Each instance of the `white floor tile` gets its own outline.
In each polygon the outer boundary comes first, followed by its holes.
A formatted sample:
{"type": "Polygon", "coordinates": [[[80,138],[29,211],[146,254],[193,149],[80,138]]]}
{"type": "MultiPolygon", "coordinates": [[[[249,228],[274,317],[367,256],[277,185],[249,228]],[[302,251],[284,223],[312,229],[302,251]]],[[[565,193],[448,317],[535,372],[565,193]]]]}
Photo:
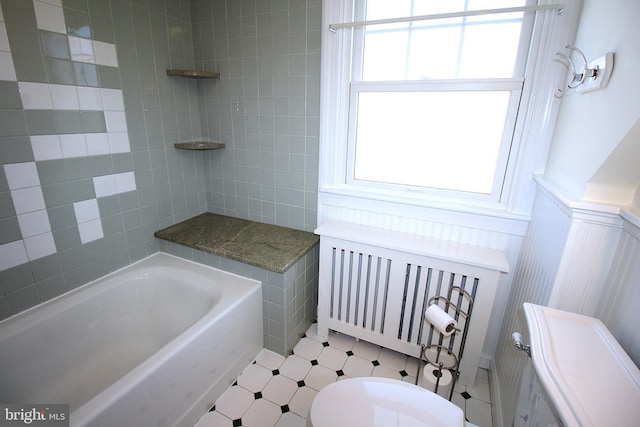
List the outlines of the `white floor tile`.
{"type": "Polygon", "coordinates": [[[486,403],[491,403],[490,388],[488,379],[478,377],[475,381],[474,386],[472,387],[467,386],[466,390],[474,399],[478,399],[486,403]]]}
{"type": "Polygon", "coordinates": [[[354,354],[364,359],[371,361],[377,360],[380,353],[380,346],[362,340],[358,340],[360,341],[356,342],[352,350],[354,354]]]}
{"type": "Polygon", "coordinates": [[[328,339],[329,344],[333,347],[346,351],[352,350],[355,344],[356,340],[352,337],[347,335],[334,332],[335,333],[331,333],[328,339]]]}
{"type": "Polygon", "coordinates": [[[281,407],[265,399],[257,399],[242,417],[242,427],[270,427],[275,425],[282,414],[281,407]]]}
{"type": "Polygon", "coordinates": [[[462,397],[460,393],[454,391],[451,401],[457,406],[463,410],[464,411],[465,409],[466,401],[467,400],[462,397]]]}
{"type": "Polygon", "coordinates": [[[291,412],[289,412],[282,415],[274,427],[306,427],[306,418],[291,412]]]}
{"type": "Polygon", "coordinates": [[[357,356],[352,356],[347,359],[342,370],[347,376],[354,377],[364,377],[371,376],[374,367],[371,361],[366,360],[361,358],[357,356]]]}
{"type": "Polygon", "coordinates": [[[340,370],[344,365],[348,357],[345,351],[338,349],[334,347],[330,346],[331,347],[325,347],[320,354],[317,359],[319,364],[335,371],[340,370]]]}
{"type": "Polygon", "coordinates": [[[307,374],[312,366],[310,361],[304,358],[294,354],[286,358],[286,359],[279,368],[279,372],[283,375],[296,381],[304,379],[307,374]]]}
{"type": "Polygon", "coordinates": [[[241,418],[255,400],[253,393],[239,386],[232,386],[226,390],[220,398],[216,402],[216,410],[232,420],[235,420],[241,418]]]}
{"type": "Polygon", "coordinates": [[[469,421],[475,424],[479,427],[492,427],[493,423],[492,424],[491,406],[489,403],[483,402],[477,399],[467,399],[466,404],[466,409],[465,414],[469,421]]]}
{"type": "Polygon", "coordinates": [[[211,411],[206,414],[196,423],[194,427],[232,427],[232,420],[231,420],[220,413],[216,411],[211,411]]]}
{"type": "Polygon", "coordinates": [[[396,370],[391,369],[387,367],[381,365],[379,366],[374,366],[371,376],[388,378],[392,379],[401,380],[402,378],[401,374],[396,370]]]}
{"type": "Polygon", "coordinates": [[[304,381],[307,386],[316,390],[319,391],[327,385],[333,382],[335,382],[338,376],[337,376],[336,372],[323,366],[317,365],[313,366],[305,378],[304,381]]]}
{"type": "Polygon", "coordinates": [[[254,393],[262,390],[273,377],[272,371],[256,363],[248,366],[238,378],[237,381],[238,385],[254,393]]]}
{"type": "Polygon", "coordinates": [[[319,342],[306,337],[302,338],[294,348],[293,353],[308,360],[315,360],[323,349],[323,345],[319,342]]]}
{"type": "Polygon", "coordinates": [[[415,380],[416,380],[415,376],[413,376],[409,375],[411,376],[406,376],[402,378],[402,381],[410,384],[414,384],[415,386],[415,380]]]}
{"type": "Polygon", "coordinates": [[[403,354],[386,348],[382,348],[379,355],[378,360],[382,366],[399,371],[404,369],[406,365],[407,361],[407,356],[403,354]]]}
{"type": "Polygon", "coordinates": [[[277,375],[272,377],[270,381],[262,391],[263,397],[280,406],[288,404],[299,387],[295,381],[282,375],[277,375]]]}
{"type": "Polygon", "coordinates": [[[278,369],[283,363],[285,361],[285,357],[272,351],[265,349],[263,349],[256,358],[256,363],[270,370],[278,369]]]}
{"type": "Polygon", "coordinates": [[[312,402],[318,392],[312,388],[304,386],[306,387],[300,387],[296,392],[290,402],[289,405],[290,410],[297,414],[306,418],[312,402]]]}
{"type": "Polygon", "coordinates": [[[410,376],[414,376],[414,379],[418,372],[419,367],[419,363],[417,358],[409,357],[408,356],[406,364],[404,368],[405,372],[410,376]]]}

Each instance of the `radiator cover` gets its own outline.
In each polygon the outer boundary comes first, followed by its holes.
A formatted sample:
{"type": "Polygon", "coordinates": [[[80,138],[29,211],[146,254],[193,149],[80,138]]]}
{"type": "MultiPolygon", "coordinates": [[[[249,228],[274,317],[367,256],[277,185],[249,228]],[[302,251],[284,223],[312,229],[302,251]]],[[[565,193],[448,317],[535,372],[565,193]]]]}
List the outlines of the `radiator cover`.
{"type": "MultiPolygon", "coordinates": [[[[429,298],[438,295],[446,296],[450,286],[460,286],[474,297],[474,307],[460,367],[460,382],[465,385],[473,385],[478,367],[500,274],[508,271],[506,257],[502,251],[427,238],[351,224],[328,222],[319,227],[315,232],[321,236],[318,305],[318,334],[326,336],[330,329],[415,357],[419,356],[421,343],[433,342],[431,328],[422,319],[429,298]]],[[[454,339],[450,344],[457,354],[461,342],[454,339]]]]}

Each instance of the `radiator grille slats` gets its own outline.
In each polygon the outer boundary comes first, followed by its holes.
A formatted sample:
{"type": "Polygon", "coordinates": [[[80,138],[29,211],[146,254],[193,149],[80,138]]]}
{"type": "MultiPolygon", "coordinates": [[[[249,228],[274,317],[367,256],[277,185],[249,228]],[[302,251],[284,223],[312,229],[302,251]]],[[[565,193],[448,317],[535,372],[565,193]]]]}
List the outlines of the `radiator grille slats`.
{"type": "MultiPolygon", "coordinates": [[[[432,328],[423,322],[423,315],[430,298],[438,295],[447,296],[450,289],[456,285],[475,296],[479,282],[479,278],[435,268],[431,266],[391,259],[361,251],[333,246],[331,260],[330,318],[360,328],[384,335],[386,330],[395,336],[398,340],[418,347],[421,343],[432,343],[439,338],[439,334],[434,334],[432,328]],[[390,324],[398,326],[391,330],[387,329],[390,324]],[[402,277],[403,279],[394,281],[393,277],[402,277]]],[[[444,345],[457,353],[460,344],[453,339],[445,338],[440,344],[444,345]]],[[[454,293],[452,303],[464,306],[464,302],[461,296],[454,293]]],[[[466,319],[457,317],[454,310],[450,310],[450,314],[455,317],[462,330],[466,319]]]]}

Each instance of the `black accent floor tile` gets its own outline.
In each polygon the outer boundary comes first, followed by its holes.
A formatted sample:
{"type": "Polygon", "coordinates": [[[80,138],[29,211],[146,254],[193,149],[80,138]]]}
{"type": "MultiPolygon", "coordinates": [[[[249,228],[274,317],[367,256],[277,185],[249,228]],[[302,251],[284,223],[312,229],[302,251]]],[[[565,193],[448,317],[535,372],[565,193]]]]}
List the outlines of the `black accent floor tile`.
{"type": "Polygon", "coordinates": [[[237,420],[233,420],[233,427],[241,427],[242,425],[242,420],[240,419],[235,419],[237,420]]]}
{"type": "Polygon", "coordinates": [[[281,411],[283,414],[289,412],[289,410],[290,410],[288,405],[286,404],[282,406],[281,407],[281,411]]]}
{"type": "Polygon", "coordinates": [[[400,372],[399,370],[400,375],[403,377],[405,377],[409,375],[405,370],[401,370],[400,372]]]}
{"type": "Polygon", "coordinates": [[[380,364],[380,362],[376,360],[372,361],[372,364],[375,366],[379,366],[380,364]]]}
{"type": "Polygon", "coordinates": [[[350,350],[346,352],[347,356],[352,356],[355,354],[350,350]]]}
{"type": "Polygon", "coordinates": [[[318,365],[318,361],[316,360],[312,360],[311,362],[312,366],[314,366],[318,365]]]}
{"type": "Polygon", "coordinates": [[[327,347],[331,345],[327,342],[323,342],[322,345],[325,347],[327,347]]]}
{"type": "Polygon", "coordinates": [[[336,373],[339,376],[337,377],[343,376],[345,375],[343,371],[344,370],[337,370],[336,373]]]}
{"type": "Polygon", "coordinates": [[[464,399],[468,399],[472,397],[468,392],[465,391],[461,393],[461,395],[464,399]]]}
{"type": "Polygon", "coordinates": [[[275,376],[280,374],[279,370],[278,369],[274,369],[272,372],[273,375],[275,376]]]}
{"type": "Polygon", "coordinates": [[[305,380],[299,380],[297,383],[298,387],[304,387],[306,385],[304,381],[305,380]]]}
{"type": "Polygon", "coordinates": [[[256,400],[262,398],[263,396],[261,392],[256,392],[255,394],[254,392],[254,397],[256,400]]]}

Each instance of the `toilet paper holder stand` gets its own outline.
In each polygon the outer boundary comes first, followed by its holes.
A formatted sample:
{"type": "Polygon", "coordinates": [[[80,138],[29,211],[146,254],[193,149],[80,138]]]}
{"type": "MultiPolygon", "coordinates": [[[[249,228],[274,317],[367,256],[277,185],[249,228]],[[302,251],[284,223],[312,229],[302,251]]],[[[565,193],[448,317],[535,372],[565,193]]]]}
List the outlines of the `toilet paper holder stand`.
{"type": "Polygon", "coordinates": [[[434,365],[439,373],[434,372],[436,379],[434,392],[438,393],[443,370],[448,370],[452,375],[452,381],[450,389],[446,398],[451,401],[456,381],[459,375],[459,368],[465,345],[473,307],[474,300],[471,294],[459,286],[452,286],[446,296],[437,295],[432,297],[428,300],[427,307],[433,304],[438,304],[447,313],[453,317],[459,327],[460,323],[464,323],[462,328],[456,328],[452,334],[445,336],[427,322],[423,315],[424,324],[429,324],[430,326],[427,334],[422,334],[422,338],[426,336],[426,342],[422,344],[415,383],[417,385],[422,370],[428,364],[434,365]]]}

